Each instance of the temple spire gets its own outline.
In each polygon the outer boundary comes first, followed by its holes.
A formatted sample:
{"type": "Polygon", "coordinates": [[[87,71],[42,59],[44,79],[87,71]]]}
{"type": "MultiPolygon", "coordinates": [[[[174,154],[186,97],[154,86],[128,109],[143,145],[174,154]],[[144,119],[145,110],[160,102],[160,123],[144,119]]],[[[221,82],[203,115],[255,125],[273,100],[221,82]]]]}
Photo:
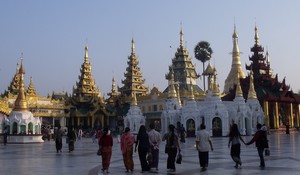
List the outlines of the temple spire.
{"type": "Polygon", "coordinates": [[[257,26],[255,24],[255,35],[254,40],[255,38],[255,44],[258,45],[259,43],[259,38],[257,26]]]}
{"type": "Polygon", "coordinates": [[[180,36],[180,47],[183,48],[184,46],[183,41],[184,43],[184,38],[183,37],[184,33],[183,32],[182,26],[181,25],[180,36]]]}
{"type": "Polygon", "coordinates": [[[25,91],[24,78],[25,70],[23,64],[23,58],[21,58],[21,65],[19,71],[20,79],[19,88],[19,92],[16,100],[15,101],[15,105],[13,110],[16,111],[28,111],[28,105],[25,95],[25,91]]]}
{"type": "Polygon", "coordinates": [[[133,36],[132,39],[131,44],[132,42],[131,49],[131,55],[134,55],[135,53],[135,44],[133,36]]]}
{"type": "Polygon", "coordinates": [[[229,93],[230,89],[233,89],[235,84],[237,84],[237,76],[239,76],[241,78],[245,78],[245,74],[242,68],[241,63],[240,53],[238,45],[238,35],[236,30],[236,26],[234,23],[234,31],[232,36],[233,42],[232,59],[231,69],[225,81],[224,92],[225,93],[229,93]]]}
{"type": "Polygon", "coordinates": [[[255,92],[253,77],[253,72],[254,71],[250,70],[250,85],[248,95],[248,99],[257,99],[256,90],[255,92]]]}
{"type": "Polygon", "coordinates": [[[235,98],[238,97],[243,97],[243,94],[240,83],[240,79],[238,75],[237,78],[236,91],[235,98]]]}
{"type": "Polygon", "coordinates": [[[180,107],[182,107],[182,103],[180,97],[180,90],[179,85],[178,83],[177,90],[177,96],[178,102],[180,107]]]}
{"type": "Polygon", "coordinates": [[[28,98],[28,96],[32,97],[36,97],[37,95],[37,94],[34,84],[33,85],[32,77],[30,77],[30,83],[27,89],[26,94],[28,98]]]}
{"type": "Polygon", "coordinates": [[[85,62],[88,62],[88,46],[86,44],[85,49],[85,54],[84,58],[85,62]]]}
{"type": "Polygon", "coordinates": [[[137,100],[136,93],[132,93],[132,100],[131,105],[133,106],[137,106],[137,100]]]}
{"type": "Polygon", "coordinates": [[[174,72],[172,67],[171,72],[171,79],[169,81],[169,87],[168,94],[168,98],[176,98],[177,96],[176,91],[174,85],[174,72]]]}

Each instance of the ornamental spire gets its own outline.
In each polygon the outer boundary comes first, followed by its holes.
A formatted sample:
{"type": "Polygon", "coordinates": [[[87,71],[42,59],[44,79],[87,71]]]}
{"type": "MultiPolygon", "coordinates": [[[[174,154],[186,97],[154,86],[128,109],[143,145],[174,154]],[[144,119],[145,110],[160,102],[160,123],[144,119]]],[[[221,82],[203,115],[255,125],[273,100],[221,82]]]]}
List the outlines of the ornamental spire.
{"type": "Polygon", "coordinates": [[[28,111],[28,105],[25,95],[25,91],[24,78],[25,70],[23,64],[23,58],[21,58],[21,65],[19,71],[20,79],[19,92],[16,100],[15,101],[15,105],[13,110],[16,111],[28,111]]]}
{"type": "Polygon", "coordinates": [[[257,26],[255,24],[255,35],[254,40],[255,38],[255,44],[258,45],[259,43],[259,39],[257,26]]]}
{"type": "Polygon", "coordinates": [[[169,84],[168,97],[171,98],[176,98],[177,97],[176,94],[177,96],[176,91],[174,85],[174,73],[173,68],[172,66],[171,73],[171,79],[169,80],[169,84]]]}
{"type": "Polygon", "coordinates": [[[243,97],[243,94],[240,83],[240,79],[238,75],[237,78],[236,91],[235,98],[238,97],[243,97]]]}
{"type": "Polygon", "coordinates": [[[132,39],[131,44],[132,42],[131,51],[131,55],[134,55],[135,53],[135,44],[133,36],[132,39]]]}
{"type": "Polygon", "coordinates": [[[88,62],[88,46],[86,44],[85,49],[85,57],[84,55],[85,62],[88,62]]]}
{"type": "Polygon", "coordinates": [[[184,47],[183,42],[184,42],[183,35],[184,35],[183,30],[181,25],[180,36],[180,47],[183,48],[184,47]]]}
{"type": "Polygon", "coordinates": [[[250,70],[250,85],[248,95],[248,99],[257,99],[256,90],[255,92],[253,77],[253,72],[254,71],[250,70]]]}
{"type": "Polygon", "coordinates": [[[237,84],[237,76],[242,77],[240,78],[245,78],[245,74],[242,68],[241,63],[240,53],[238,45],[238,35],[236,30],[236,26],[234,23],[234,31],[232,37],[233,42],[232,59],[231,69],[225,81],[224,92],[225,93],[229,93],[230,89],[232,89],[235,87],[233,86],[237,84]]]}
{"type": "Polygon", "coordinates": [[[133,106],[137,106],[137,100],[136,93],[132,93],[132,100],[131,105],[133,106]]]}

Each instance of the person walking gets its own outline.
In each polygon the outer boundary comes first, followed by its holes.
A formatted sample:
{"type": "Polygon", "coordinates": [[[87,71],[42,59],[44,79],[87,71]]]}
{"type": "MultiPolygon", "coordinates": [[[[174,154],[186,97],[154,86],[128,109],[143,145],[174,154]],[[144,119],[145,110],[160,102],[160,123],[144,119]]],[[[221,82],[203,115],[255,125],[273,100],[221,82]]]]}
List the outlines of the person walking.
{"type": "Polygon", "coordinates": [[[83,133],[82,128],[79,128],[78,133],[78,140],[80,141],[82,139],[83,133]]]}
{"type": "Polygon", "coordinates": [[[6,125],[3,132],[3,142],[5,146],[7,143],[8,131],[9,133],[8,128],[6,125]]]}
{"type": "Polygon", "coordinates": [[[265,132],[264,127],[262,130],[262,126],[259,122],[257,125],[257,130],[255,134],[252,139],[248,142],[247,141],[246,145],[249,145],[255,142],[257,148],[258,154],[260,158],[260,167],[263,168],[265,167],[264,155],[263,155],[265,147],[266,148],[268,148],[268,143],[266,130],[265,132]]]}
{"type": "Polygon", "coordinates": [[[180,131],[180,143],[185,143],[186,131],[183,125],[184,124],[181,124],[180,129],[179,133],[180,131]]]}
{"type": "Polygon", "coordinates": [[[121,137],[121,150],[123,155],[123,159],[126,170],[126,172],[130,172],[129,171],[133,172],[134,168],[133,155],[133,146],[135,142],[135,140],[134,135],[130,132],[130,128],[128,127],[126,127],[124,132],[121,137]]]}
{"type": "Polygon", "coordinates": [[[169,131],[165,136],[164,134],[163,141],[167,140],[166,141],[165,153],[169,154],[168,155],[167,162],[167,167],[168,171],[173,172],[177,171],[176,170],[175,163],[176,156],[177,154],[177,150],[180,154],[181,148],[180,150],[180,145],[178,137],[175,133],[175,126],[171,124],[170,126],[169,124],[169,131]]]}
{"type": "Polygon", "coordinates": [[[230,154],[233,160],[236,164],[235,163],[235,168],[238,168],[239,164],[241,166],[242,164],[240,156],[241,147],[240,140],[245,144],[245,143],[242,137],[241,136],[240,132],[239,132],[237,124],[233,124],[231,128],[231,130],[229,134],[228,148],[230,148],[230,144],[231,146],[230,154]]]}
{"type": "Polygon", "coordinates": [[[70,127],[70,128],[67,135],[68,136],[68,140],[69,144],[68,142],[69,152],[70,152],[74,151],[74,146],[76,139],[76,135],[73,127],[70,127]]]}
{"type": "Polygon", "coordinates": [[[106,173],[109,173],[108,168],[109,170],[110,162],[112,154],[113,139],[108,128],[104,128],[103,131],[103,133],[99,141],[99,148],[101,148],[102,152],[102,171],[106,173]]]}
{"type": "Polygon", "coordinates": [[[201,171],[206,171],[208,166],[209,154],[209,147],[213,152],[213,148],[211,139],[209,134],[206,130],[205,131],[206,127],[203,123],[200,126],[200,132],[199,130],[196,136],[196,148],[198,151],[198,155],[201,168],[202,168],[201,171]]]}
{"type": "Polygon", "coordinates": [[[156,168],[156,172],[158,170],[159,156],[159,146],[161,142],[161,136],[159,132],[155,130],[155,126],[154,123],[150,123],[150,131],[148,133],[150,146],[152,157],[152,161],[150,165],[150,169],[152,168],[156,168]]]}
{"type": "Polygon", "coordinates": [[[138,153],[141,165],[142,170],[141,172],[149,171],[150,169],[149,165],[146,158],[148,153],[150,150],[149,136],[148,135],[146,131],[146,127],[143,125],[141,125],[139,129],[135,146],[135,153],[137,149],[138,146],[138,153]]]}
{"type": "Polygon", "coordinates": [[[60,152],[62,152],[61,148],[62,150],[62,141],[63,131],[61,130],[61,126],[58,126],[58,128],[55,133],[55,135],[54,133],[56,147],[57,153],[60,152]]]}

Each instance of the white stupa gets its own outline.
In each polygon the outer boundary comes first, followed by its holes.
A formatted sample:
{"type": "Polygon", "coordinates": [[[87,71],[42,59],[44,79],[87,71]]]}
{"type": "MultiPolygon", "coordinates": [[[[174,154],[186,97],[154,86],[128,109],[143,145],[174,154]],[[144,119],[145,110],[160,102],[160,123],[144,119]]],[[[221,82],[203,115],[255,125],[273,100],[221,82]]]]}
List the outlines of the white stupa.
{"type": "Polygon", "coordinates": [[[25,72],[22,61],[21,59],[21,66],[19,70],[20,77],[20,81],[19,92],[16,100],[15,101],[15,105],[12,112],[10,113],[9,117],[4,120],[5,125],[9,127],[8,143],[38,143],[45,142],[42,140],[41,127],[41,123],[42,123],[39,117],[34,117],[32,113],[29,110],[27,101],[25,95],[24,76],[25,72]]]}
{"type": "Polygon", "coordinates": [[[142,112],[140,108],[137,104],[136,94],[134,92],[130,108],[124,120],[124,127],[129,127],[132,133],[137,134],[141,125],[145,125],[145,117],[144,117],[142,112]]]}

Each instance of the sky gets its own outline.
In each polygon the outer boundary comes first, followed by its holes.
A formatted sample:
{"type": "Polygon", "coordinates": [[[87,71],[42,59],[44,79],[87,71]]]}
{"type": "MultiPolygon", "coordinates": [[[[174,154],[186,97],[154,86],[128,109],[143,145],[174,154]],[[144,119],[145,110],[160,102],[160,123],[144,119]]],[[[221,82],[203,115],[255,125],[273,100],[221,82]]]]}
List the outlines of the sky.
{"type": "MultiPolygon", "coordinates": [[[[125,79],[124,74],[126,70],[128,57],[131,51],[131,40],[134,36],[136,54],[139,58],[139,66],[145,80],[145,85],[151,88],[155,86],[162,92],[167,86],[165,75],[179,45],[179,33],[182,26],[184,34],[184,43],[196,68],[197,73],[202,73],[202,63],[194,58],[194,47],[200,41],[208,41],[214,51],[210,62],[216,67],[221,91],[223,91],[225,80],[231,68],[232,36],[235,23],[238,34],[242,68],[248,74],[244,66],[249,63],[250,49],[254,44],[254,29],[256,24],[258,30],[261,44],[269,53],[273,72],[278,75],[280,82],[286,76],[286,82],[294,92],[298,92],[300,88],[299,74],[300,26],[299,0],[290,0],[286,1],[276,0],[253,0],[249,1],[227,0],[212,0],[208,1],[200,0],[153,0],[149,1],[131,0],[119,0],[101,1],[97,0],[81,1],[77,0],[51,1],[28,0],[24,1],[10,0],[11,1],[0,1],[0,93],[6,91],[16,71],[16,66],[20,59],[22,52],[25,69],[25,85],[28,86],[31,78],[39,95],[44,96],[53,92],[66,92],[71,93],[73,87],[79,79],[81,65],[84,61],[84,47],[88,44],[90,61],[92,66],[93,77],[103,96],[111,91],[112,78],[114,77],[118,86],[123,87],[121,81],[125,79]]],[[[202,79],[198,79],[197,84],[203,89],[202,79]]]]}

